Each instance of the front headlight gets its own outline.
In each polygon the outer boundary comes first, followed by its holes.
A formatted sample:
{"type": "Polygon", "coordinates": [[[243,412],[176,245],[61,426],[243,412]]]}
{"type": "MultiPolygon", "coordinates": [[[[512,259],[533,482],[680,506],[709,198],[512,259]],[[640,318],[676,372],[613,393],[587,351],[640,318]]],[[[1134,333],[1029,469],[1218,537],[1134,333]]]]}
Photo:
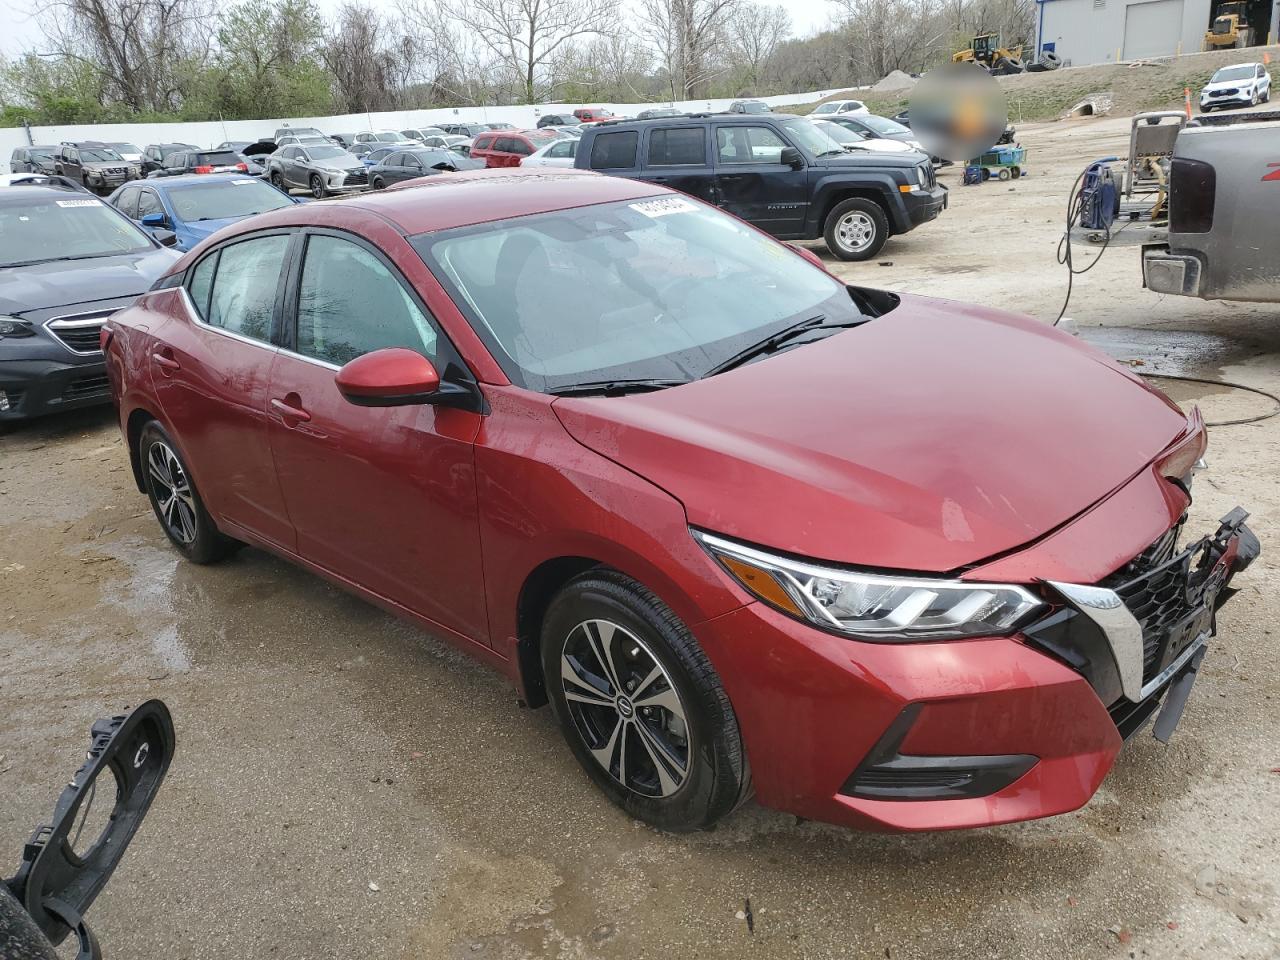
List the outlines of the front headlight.
{"type": "Polygon", "coordinates": [[[782,557],[695,530],[694,536],[734,579],[753,595],[790,615],[827,630],[870,641],[891,642],[953,639],[1006,634],[1046,604],[1021,586],[875,574],[818,565],[782,557]]]}
{"type": "Polygon", "coordinates": [[[916,166],[916,173],[918,184],[921,188],[925,188],[927,185],[927,177],[925,169],[923,166],[916,166]]]}
{"type": "Polygon", "coordinates": [[[0,340],[24,338],[34,336],[34,330],[27,322],[14,318],[0,316],[0,340]]]}

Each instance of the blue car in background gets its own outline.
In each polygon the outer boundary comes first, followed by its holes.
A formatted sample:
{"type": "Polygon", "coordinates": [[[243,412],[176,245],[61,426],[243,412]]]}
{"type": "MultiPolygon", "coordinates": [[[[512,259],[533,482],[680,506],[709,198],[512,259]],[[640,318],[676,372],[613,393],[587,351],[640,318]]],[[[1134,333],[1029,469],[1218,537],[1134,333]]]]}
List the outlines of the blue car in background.
{"type": "Polygon", "coordinates": [[[172,231],[177,237],[176,249],[184,251],[191,249],[218,229],[248,217],[300,202],[260,179],[242,174],[202,174],[128,182],[112,193],[107,201],[150,233],[160,230],[172,231]]]}

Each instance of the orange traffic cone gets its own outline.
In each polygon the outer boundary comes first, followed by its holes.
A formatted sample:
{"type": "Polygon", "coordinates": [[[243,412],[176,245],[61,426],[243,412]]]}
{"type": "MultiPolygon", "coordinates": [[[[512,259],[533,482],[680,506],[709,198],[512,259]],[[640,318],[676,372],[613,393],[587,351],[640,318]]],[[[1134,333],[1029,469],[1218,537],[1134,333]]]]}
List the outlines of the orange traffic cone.
{"type": "Polygon", "coordinates": [[[1263,61],[1264,65],[1269,65],[1270,61],[1270,56],[1269,52],[1264,52],[1263,57],[1263,61]]]}
{"type": "Polygon", "coordinates": [[[1184,87],[1184,106],[1187,119],[1192,119],[1192,114],[1191,95],[1189,87],[1184,87]]]}

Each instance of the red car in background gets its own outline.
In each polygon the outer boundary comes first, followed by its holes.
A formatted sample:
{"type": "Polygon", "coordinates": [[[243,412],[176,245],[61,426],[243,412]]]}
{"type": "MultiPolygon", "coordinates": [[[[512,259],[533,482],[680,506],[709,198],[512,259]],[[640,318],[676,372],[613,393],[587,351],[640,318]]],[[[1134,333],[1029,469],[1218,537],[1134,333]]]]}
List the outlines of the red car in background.
{"type": "Polygon", "coordinates": [[[501,131],[476,137],[473,142],[469,155],[473,159],[482,160],[488,168],[519,167],[522,158],[530,155],[542,147],[560,138],[557,134],[548,131],[534,130],[523,131],[501,131]]]}
{"type": "Polygon", "coordinates": [[[601,108],[580,108],[574,110],[573,114],[580,124],[593,123],[611,119],[617,119],[616,115],[605,109],[601,108]]]}
{"type": "Polygon", "coordinates": [[[1087,802],[1125,740],[1155,715],[1157,735],[1169,736],[1206,650],[1227,585],[1259,552],[1238,508],[1208,537],[1182,529],[1205,427],[1126,369],[1066,335],[1017,315],[840,284],[816,260],[711,207],[654,184],[576,172],[476,171],[333,204],[293,205],[229,227],[187,254],[152,291],[109,321],[101,338],[134,474],[174,547],[194,563],[214,562],[244,542],[271,551],[417,623],[506,673],[527,704],[550,703],[573,753],[598,786],[633,816],[669,830],[707,827],[749,797],[801,816],[881,831],[971,827],[1064,813],[1087,802]]]}

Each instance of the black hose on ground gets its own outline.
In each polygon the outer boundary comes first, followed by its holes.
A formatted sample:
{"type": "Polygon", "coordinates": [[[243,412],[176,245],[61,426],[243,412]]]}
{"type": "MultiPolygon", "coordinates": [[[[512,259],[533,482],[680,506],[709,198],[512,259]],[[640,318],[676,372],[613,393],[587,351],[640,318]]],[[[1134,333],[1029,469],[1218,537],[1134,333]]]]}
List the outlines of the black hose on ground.
{"type": "Polygon", "coordinates": [[[1275,405],[1273,409],[1265,413],[1250,417],[1223,421],[1207,421],[1206,427],[1220,427],[1255,423],[1272,418],[1280,413],[1280,397],[1263,389],[1232,381],[1210,379],[1178,374],[1143,373],[1138,374],[1145,378],[1182,381],[1241,390],[1259,395],[1272,401],[1275,405]]]}

